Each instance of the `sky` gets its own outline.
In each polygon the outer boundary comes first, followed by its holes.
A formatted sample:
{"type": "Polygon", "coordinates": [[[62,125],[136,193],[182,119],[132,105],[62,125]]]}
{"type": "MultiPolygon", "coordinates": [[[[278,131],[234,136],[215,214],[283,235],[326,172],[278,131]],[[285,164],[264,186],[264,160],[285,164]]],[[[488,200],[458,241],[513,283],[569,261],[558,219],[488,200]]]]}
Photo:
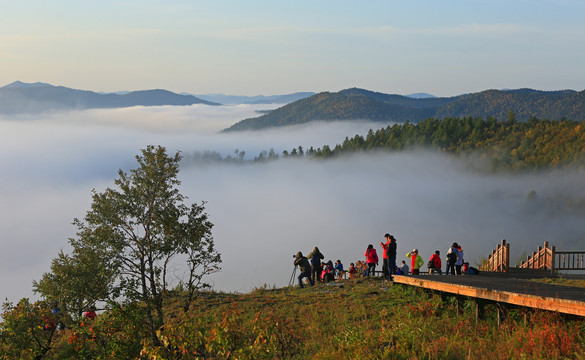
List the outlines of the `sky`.
{"type": "Polygon", "coordinates": [[[541,90],[584,89],[585,73],[581,69],[585,59],[585,2],[578,0],[508,0],[470,1],[466,0],[382,1],[297,1],[293,2],[263,1],[124,0],[84,1],[1,0],[0,20],[0,86],[19,80],[25,82],[44,82],[78,89],[108,92],[163,88],[171,91],[198,94],[220,93],[236,95],[274,95],[305,91],[335,91],[355,87],[392,94],[430,93],[437,96],[452,96],[489,89],[532,88],[541,90]]]}
{"type": "MultiPolygon", "coordinates": [[[[317,245],[328,260],[341,260],[344,265],[361,260],[368,244],[373,244],[381,255],[380,243],[386,232],[396,236],[399,262],[412,248],[418,248],[425,261],[436,249],[445,254],[452,242],[461,244],[467,260],[473,265],[489,254],[503,238],[510,243],[512,263],[548,241],[560,250],[583,250],[585,227],[581,214],[563,210],[566,198],[578,205],[585,198],[582,170],[509,175],[494,175],[468,170],[469,161],[427,151],[374,154],[323,161],[301,161],[282,159],[272,162],[243,165],[212,164],[205,166],[186,161],[189,154],[208,150],[234,156],[235,149],[246,152],[246,160],[272,148],[278,153],[300,146],[305,148],[339,144],[349,134],[364,134],[383,125],[363,122],[327,122],[249,133],[218,133],[238,120],[252,116],[267,105],[212,106],[194,105],[90,110],[0,118],[0,299],[14,301],[24,297],[38,298],[32,291],[32,282],[50,270],[51,261],[61,250],[69,252],[68,239],[76,236],[73,218],[82,218],[90,208],[92,188],[99,192],[114,185],[119,169],[126,171],[137,167],[135,156],[150,144],[164,146],[170,155],[180,150],[186,158],[180,165],[180,192],[188,197],[187,205],[205,200],[215,245],[222,256],[222,271],[207,278],[217,291],[247,292],[259,287],[288,286],[294,269],[292,255],[300,251],[306,255],[317,245]],[[527,200],[531,191],[535,191],[537,202],[527,200]]],[[[173,276],[182,274],[178,267],[173,276]]]]}
{"type": "MultiPolygon", "coordinates": [[[[46,83],[99,92],[159,89],[196,94],[275,95],[304,91],[338,91],[352,86],[392,94],[430,93],[437,96],[452,96],[489,89],[518,88],[583,90],[585,54],[585,2],[575,0],[457,1],[196,1],[190,0],[0,1],[0,86],[16,81],[46,83]]],[[[582,170],[509,176],[473,173],[460,161],[427,151],[341,159],[324,163],[285,160],[252,166],[196,166],[188,163],[181,167],[182,191],[193,202],[205,201],[214,229],[214,240],[223,258],[222,271],[211,278],[216,290],[247,291],[262,285],[287,286],[293,269],[292,255],[319,246],[328,260],[359,261],[368,244],[378,245],[387,231],[397,238],[399,255],[418,247],[425,258],[438,249],[445,251],[454,240],[461,244],[470,262],[485,256],[505,237],[515,257],[534,250],[546,240],[566,250],[582,250],[585,228],[581,216],[560,212],[547,213],[546,208],[565,198],[585,199],[582,170]],[[527,194],[534,189],[542,206],[533,209],[526,204],[527,194]]],[[[163,145],[171,152],[218,151],[225,156],[239,149],[254,157],[262,150],[334,145],[355,134],[381,126],[360,122],[322,123],[256,133],[218,134],[220,130],[271,106],[190,106],[91,110],[0,118],[0,299],[31,296],[31,281],[40,278],[60,249],[67,251],[67,239],[75,236],[72,219],[83,216],[91,204],[91,190],[111,187],[119,169],[128,170],[136,166],[134,156],[148,145],[163,145]]]]}

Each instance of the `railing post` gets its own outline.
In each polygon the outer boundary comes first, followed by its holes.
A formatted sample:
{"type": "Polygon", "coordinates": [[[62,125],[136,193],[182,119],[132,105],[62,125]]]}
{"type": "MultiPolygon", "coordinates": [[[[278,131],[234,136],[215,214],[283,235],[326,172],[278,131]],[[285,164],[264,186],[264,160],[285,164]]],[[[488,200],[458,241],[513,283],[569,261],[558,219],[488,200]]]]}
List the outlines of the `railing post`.
{"type": "Polygon", "coordinates": [[[501,260],[501,246],[502,245],[498,244],[496,250],[496,267],[495,271],[500,272],[501,260]]]}
{"type": "MultiPolygon", "coordinates": [[[[505,244],[506,248],[506,256],[505,267],[506,265],[505,271],[508,272],[510,261],[510,244],[506,244],[508,243],[505,244]]],[[[505,243],[505,239],[504,242],[505,243]]]]}
{"type": "Polygon", "coordinates": [[[543,259],[543,268],[545,268],[546,270],[547,264],[547,256],[548,242],[546,241],[544,242],[543,259]]]}
{"type": "Polygon", "coordinates": [[[491,257],[492,261],[490,265],[489,271],[496,271],[497,269],[497,260],[495,256],[496,255],[496,251],[494,250],[492,250],[492,255],[491,257]]]}
{"type": "Polygon", "coordinates": [[[553,246],[551,248],[552,255],[551,262],[551,268],[550,270],[552,276],[554,274],[555,264],[555,256],[556,248],[557,247],[553,246]]]}

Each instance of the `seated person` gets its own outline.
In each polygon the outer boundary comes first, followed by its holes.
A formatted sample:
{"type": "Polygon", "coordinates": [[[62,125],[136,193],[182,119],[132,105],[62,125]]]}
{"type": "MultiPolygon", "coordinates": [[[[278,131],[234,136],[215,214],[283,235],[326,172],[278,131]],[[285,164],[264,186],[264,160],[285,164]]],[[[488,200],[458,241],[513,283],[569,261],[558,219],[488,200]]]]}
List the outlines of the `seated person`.
{"type": "Polygon", "coordinates": [[[333,266],[333,264],[331,260],[330,260],[325,264],[324,264],[321,276],[321,281],[324,282],[334,281],[335,274],[335,270],[333,266]]]}
{"type": "Polygon", "coordinates": [[[334,267],[337,279],[339,280],[343,279],[343,277],[345,273],[343,267],[343,265],[340,260],[337,260],[334,267]]]}
{"type": "Polygon", "coordinates": [[[357,270],[354,264],[355,263],[351,263],[349,269],[348,268],[349,279],[352,279],[357,277],[357,270]]]}
{"type": "Polygon", "coordinates": [[[408,275],[410,270],[408,266],[404,260],[403,259],[402,264],[398,269],[401,273],[401,275],[408,275]]]}

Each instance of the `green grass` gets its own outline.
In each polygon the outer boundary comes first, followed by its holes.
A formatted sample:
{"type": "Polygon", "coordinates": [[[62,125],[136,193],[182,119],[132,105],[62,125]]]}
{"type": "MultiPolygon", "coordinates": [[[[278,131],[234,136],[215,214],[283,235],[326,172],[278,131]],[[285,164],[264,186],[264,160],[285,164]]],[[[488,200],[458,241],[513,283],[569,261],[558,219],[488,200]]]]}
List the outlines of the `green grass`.
{"type": "Polygon", "coordinates": [[[585,288],[585,279],[577,279],[565,278],[561,277],[555,278],[551,278],[533,279],[532,281],[550,284],[561,285],[565,286],[578,287],[585,288]]]}
{"type": "Polygon", "coordinates": [[[566,359],[585,358],[582,354],[585,347],[584,329],[585,323],[581,320],[568,320],[554,313],[523,310],[511,310],[502,325],[498,325],[496,306],[487,307],[485,318],[476,323],[474,302],[470,301],[459,303],[453,298],[443,299],[439,296],[418,289],[396,285],[380,279],[370,278],[308,288],[258,289],[248,294],[204,294],[186,316],[177,313],[165,330],[169,340],[167,347],[181,350],[168,351],[161,347],[145,346],[151,353],[172,358],[177,352],[194,353],[216,359],[238,358],[245,359],[511,359],[566,359]],[[197,339],[188,338],[194,330],[202,335],[197,339]]]}
{"type": "Polygon", "coordinates": [[[168,315],[164,328],[157,333],[162,344],[153,344],[141,329],[140,306],[99,315],[94,322],[60,332],[55,346],[46,358],[99,359],[146,358],[155,359],[482,359],[585,359],[585,319],[564,317],[555,313],[511,308],[502,324],[498,324],[496,305],[487,305],[483,319],[476,321],[474,301],[457,302],[453,297],[442,298],[437,294],[416,288],[391,283],[380,278],[366,278],[303,288],[260,288],[245,294],[213,292],[202,292],[186,314],[183,310],[180,294],[169,298],[166,305],[168,315]]]}

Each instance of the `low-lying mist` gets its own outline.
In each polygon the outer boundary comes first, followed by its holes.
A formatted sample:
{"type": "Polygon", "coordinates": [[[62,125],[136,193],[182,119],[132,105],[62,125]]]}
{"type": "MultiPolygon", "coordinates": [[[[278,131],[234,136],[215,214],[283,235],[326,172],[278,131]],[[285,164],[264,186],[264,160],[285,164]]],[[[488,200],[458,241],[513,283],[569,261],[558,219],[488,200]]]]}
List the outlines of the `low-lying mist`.
{"type": "MultiPolygon", "coordinates": [[[[444,255],[452,242],[461,243],[467,260],[472,264],[486,257],[503,237],[511,244],[512,259],[531,252],[546,240],[564,250],[583,249],[585,229],[583,171],[571,171],[508,175],[489,175],[466,170],[466,164],[454,157],[426,151],[404,153],[364,154],[328,161],[289,158],[260,163],[199,165],[185,161],[181,167],[182,192],[193,202],[207,201],[207,212],[215,225],[213,231],[215,243],[223,258],[222,271],[209,277],[217,290],[246,291],[265,285],[286,286],[293,272],[292,255],[299,251],[306,255],[317,245],[329,260],[341,260],[345,266],[362,258],[368,244],[374,244],[381,257],[380,242],[387,231],[397,238],[399,260],[414,247],[426,258],[437,248],[444,255]]],[[[0,120],[0,143],[1,155],[0,225],[2,229],[0,260],[0,298],[32,297],[31,283],[49,269],[51,261],[61,249],[68,250],[67,239],[76,235],[71,220],[83,217],[91,202],[91,190],[111,187],[119,169],[128,170],[137,166],[134,156],[149,144],[165,146],[169,152],[182,151],[185,155],[198,151],[215,151],[223,155],[234,154],[235,149],[246,151],[246,158],[251,159],[261,151],[273,149],[279,154],[294,147],[319,147],[341,143],[345,137],[363,133],[386,125],[363,122],[332,122],[259,132],[219,134],[220,130],[244,118],[258,116],[254,111],[267,109],[267,105],[215,107],[197,105],[189,107],[170,107],[117,109],[48,114],[34,117],[6,118],[0,120]]]]}

